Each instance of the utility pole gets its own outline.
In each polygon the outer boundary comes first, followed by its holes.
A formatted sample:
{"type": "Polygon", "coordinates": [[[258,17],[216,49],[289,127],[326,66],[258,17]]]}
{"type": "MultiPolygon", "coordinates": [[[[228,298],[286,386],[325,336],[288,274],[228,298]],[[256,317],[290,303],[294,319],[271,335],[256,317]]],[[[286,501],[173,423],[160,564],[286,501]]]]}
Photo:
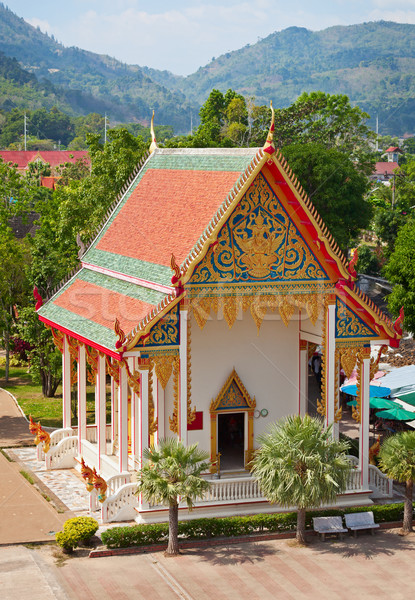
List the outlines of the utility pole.
{"type": "Polygon", "coordinates": [[[25,112],[24,117],[24,149],[26,152],[27,148],[27,117],[25,112]]]}
{"type": "Polygon", "coordinates": [[[104,123],[104,144],[106,144],[107,140],[107,123],[108,125],[107,119],[107,115],[105,112],[104,123]]]}

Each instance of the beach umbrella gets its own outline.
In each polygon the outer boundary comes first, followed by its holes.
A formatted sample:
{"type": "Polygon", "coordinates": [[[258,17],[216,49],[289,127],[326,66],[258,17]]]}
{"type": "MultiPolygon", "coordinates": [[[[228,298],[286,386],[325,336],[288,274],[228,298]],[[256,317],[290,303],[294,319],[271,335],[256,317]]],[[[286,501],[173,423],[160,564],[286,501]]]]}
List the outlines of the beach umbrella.
{"type": "MultiPolygon", "coordinates": [[[[384,398],[371,397],[370,400],[370,408],[375,409],[381,410],[382,409],[389,409],[394,408],[397,406],[395,402],[391,400],[384,398]]],[[[352,406],[356,406],[357,404],[357,400],[352,400],[348,402],[347,401],[347,405],[352,406]]]]}
{"type": "MultiPolygon", "coordinates": [[[[370,396],[373,397],[381,398],[389,396],[391,391],[390,388],[378,386],[370,385],[370,396]]],[[[343,393],[354,396],[357,396],[357,385],[347,385],[340,388],[343,393]]]]}
{"type": "Polygon", "coordinates": [[[388,410],[383,410],[376,413],[376,416],[380,418],[392,420],[409,421],[415,419],[415,412],[407,411],[401,408],[396,407],[388,410]]]}

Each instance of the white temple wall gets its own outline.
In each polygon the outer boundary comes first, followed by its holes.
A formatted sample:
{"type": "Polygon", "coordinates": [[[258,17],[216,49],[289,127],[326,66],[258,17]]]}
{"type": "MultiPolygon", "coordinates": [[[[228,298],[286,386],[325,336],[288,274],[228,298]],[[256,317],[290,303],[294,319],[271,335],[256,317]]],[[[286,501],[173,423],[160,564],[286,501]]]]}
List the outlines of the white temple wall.
{"type": "Polygon", "coordinates": [[[248,311],[241,320],[237,320],[230,330],[224,318],[214,319],[207,322],[202,331],[192,318],[191,368],[192,374],[192,404],[198,411],[203,410],[203,431],[188,431],[188,444],[198,441],[203,449],[210,450],[210,417],[209,408],[211,400],[216,398],[234,367],[251,397],[255,396],[258,410],[267,408],[268,416],[254,419],[254,434],[255,438],[266,430],[269,424],[289,414],[298,413],[299,393],[298,389],[299,373],[298,369],[299,353],[299,326],[298,319],[292,319],[287,328],[277,314],[266,315],[258,337],[256,325],[248,311]]]}

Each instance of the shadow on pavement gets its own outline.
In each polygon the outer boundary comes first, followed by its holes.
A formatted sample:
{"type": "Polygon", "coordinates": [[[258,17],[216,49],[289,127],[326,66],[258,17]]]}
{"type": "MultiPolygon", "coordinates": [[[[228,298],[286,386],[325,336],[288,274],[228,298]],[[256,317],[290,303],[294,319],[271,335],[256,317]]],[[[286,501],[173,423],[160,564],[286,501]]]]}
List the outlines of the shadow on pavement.
{"type": "Polygon", "coordinates": [[[265,544],[259,543],[245,543],[242,545],[216,546],[204,549],[186,549],[185,553],[190,556],[197,556],[200,560],[208,562],[214,565],[232,565],[261,562],[266,556],[278,554],[279,550],[265,544]]]}

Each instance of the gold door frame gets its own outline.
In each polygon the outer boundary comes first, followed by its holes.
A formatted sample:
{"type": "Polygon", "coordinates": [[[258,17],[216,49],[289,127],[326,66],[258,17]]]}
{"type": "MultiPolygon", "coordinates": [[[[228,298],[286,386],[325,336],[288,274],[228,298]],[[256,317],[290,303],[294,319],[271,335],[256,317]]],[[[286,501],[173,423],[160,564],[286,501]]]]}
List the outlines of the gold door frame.
{"type": "Polygon", "coordinates": [[[254,413],[256,406],[256,402],[255,397],[251,398],[241,380],[235,370],[233,370],[216,398],[211,400],[210,409],[211,441],[211,473],[217,472],[217,415],[234,408],[234,412],[248,412],[247,448],[244,458],[244,463],[245,469],[249,469],[248,465],[252,458],[253,451],[254,433],[253,429],[254,413]],[[235,386],[239,392],[239,395],[235,391],[235,386]],[[232,387],[232,393],[227,394],[232,387]]]}

